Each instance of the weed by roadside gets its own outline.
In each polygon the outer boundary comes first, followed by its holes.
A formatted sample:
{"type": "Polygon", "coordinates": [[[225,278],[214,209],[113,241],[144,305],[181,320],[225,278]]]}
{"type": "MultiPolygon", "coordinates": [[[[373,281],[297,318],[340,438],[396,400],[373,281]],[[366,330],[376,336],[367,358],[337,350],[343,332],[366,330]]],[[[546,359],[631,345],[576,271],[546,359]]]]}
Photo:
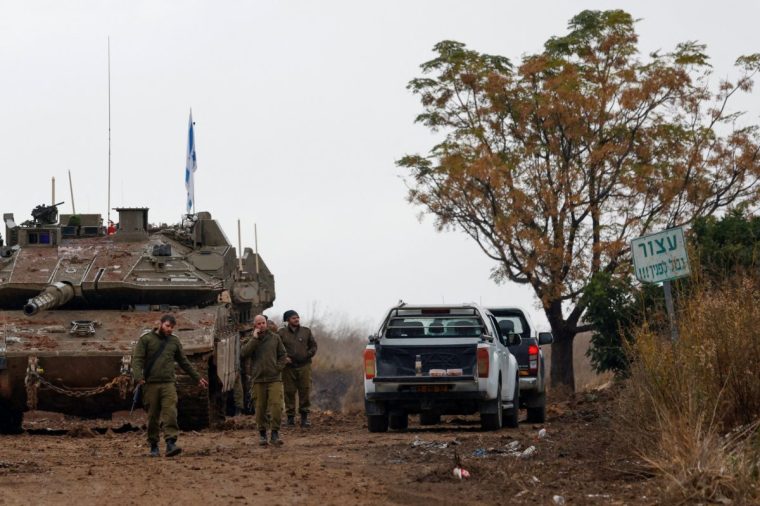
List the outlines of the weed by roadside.
{"type": "Polygon", "coordinates": [[[682,305],[678,315],[679,341],[671,342],[666,334],[646,325],[638,330],[632,354],[632,373],[619,405],[620,428],[635,445],[634,449],[664,481],[663,500],[670,504],[683,504],[702,501],[745,504],[760,501],[758,486],[760,447],[760,385],[756,375],[760,365],[760,281],[757,276],[741,276],[725,281],[721,286],[697,288],[682,305]]]}

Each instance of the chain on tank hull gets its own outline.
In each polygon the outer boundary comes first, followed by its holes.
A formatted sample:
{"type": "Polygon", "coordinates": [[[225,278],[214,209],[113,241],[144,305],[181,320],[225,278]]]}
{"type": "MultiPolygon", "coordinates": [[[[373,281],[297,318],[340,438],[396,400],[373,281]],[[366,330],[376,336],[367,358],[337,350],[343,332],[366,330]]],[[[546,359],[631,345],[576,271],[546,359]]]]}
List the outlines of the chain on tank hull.
{"type": "MultiPolygon", "coordinates": [[[[154,327],[162,313],[155,311],[138,312],[98,311],[99,321],[84,320],[94,312],[57,310],[30,317],[20,312],[0,311],[0,343],[5,343],[0,370],[0,433],[17,433],[21,425],[21,412],[33,409],[51,411],[87,418],[109,418],[112,412],[131,409],[133,386],[130,365],[134,344],[141,334],[154,327]],[[85,328],[80,334],[72,333],[74,321],[85,328]]],[[[188,358],[202,376],[210,378],[210,389],[203,389],[180,369],[176,369],[180,429],[195,430],[214,426],[223,421],[222,394],[232,388],[234,371],[221,371],[228,381],[220,380],[220,369],[216,363],[230,364],[234,359],[226,355],[238,345],[236,325],[230,323],[229,309],[225,304],[206,308],[174,311],[178,324],[176,331],[188,358]]]]}

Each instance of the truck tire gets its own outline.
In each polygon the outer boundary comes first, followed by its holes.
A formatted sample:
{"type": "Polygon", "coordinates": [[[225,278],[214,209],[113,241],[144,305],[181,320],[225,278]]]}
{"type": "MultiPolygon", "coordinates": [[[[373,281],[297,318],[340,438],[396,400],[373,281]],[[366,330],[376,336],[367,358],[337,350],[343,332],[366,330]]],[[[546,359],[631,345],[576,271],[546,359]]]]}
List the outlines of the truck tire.
{"type": "Polygon", "coordinates": [[[546,419],[546,395],[547,394],[543,393],[536,397],[536,404],[532,407],[527,407],[527,421],[533,423],[544,423],[546,419]]]}
{"type": "Polygon", "coordinates": [[[389,420],[388,415],[367,415],[367,424],[369,432],[375,433],[382,432],[387,432],[389,424],[389,420]]]}
{"type": "Polygon", "coordinates": [[[23,418],[23,412],[17,409],[13,409],[9,404],[1,400],[0,401],[0,434],[19,434],[23,432],[22,424],[23,418]]]}
{"type": "Polygon", "coordinates": [[[389,425],[390,429],[402,431],[406,430],[408,427],[408,422],[409,422],[407,413],[402,415],[389,415],[389,425]]]}
{"type": "Polygon", "coordinates": [[[441,415],[434,413],[420,413],[420,425],[435,425],[440,424],[441,420],[441,415]]]}
{"type": "Polygon", "coordinates": [[[511,428],[515,428],[519,427],[519,378],[515,378],[515,384],[513,400],[513,407],[509,409],[503,410],[502,414],[504,426],[511,428]]]}
{"type": "Polygon", "coordinates": [[[495,413],[480,413],[481,428],[484,430],[493,431],[498,430],[502,427],[501,390],[501,380],[500,378],[497,391],[497,395],[495,401],[489,401],[496,404],[495,413]]]}

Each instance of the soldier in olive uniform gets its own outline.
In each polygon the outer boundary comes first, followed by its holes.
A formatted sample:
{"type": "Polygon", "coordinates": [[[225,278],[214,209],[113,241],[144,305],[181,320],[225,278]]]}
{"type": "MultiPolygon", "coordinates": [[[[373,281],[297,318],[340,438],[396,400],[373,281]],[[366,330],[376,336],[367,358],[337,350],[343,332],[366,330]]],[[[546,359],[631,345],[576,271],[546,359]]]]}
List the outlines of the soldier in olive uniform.
{"type": "Polygon", "coordinates": [[[281,423],[283,390],[282,377],[282,371],[288,362],[287,353],[278,334],[271,332],[267,327],[267,322],[263,315],[257,315],[254,319],[254,329],[252,338],[243,348],[241,354],[243,358],[252,357],[252,370],[251,379],[253,383],[253,394],[256,404],[255,412],[257,425],[260,435],[259,443],[267,446],[267,428],[271,431],[270,443],[279,445],[283,443],[279,436],[279,430],[281,423]]]}
{"type": "Polygon", "coordinates": [[[184,354],[179,338],[171,333],[176,325],[176,319],[171,314],[165,314],[161,318],[159,327],[143,334],[136,344],[132,360],[133,376],[138,387],[142,386],[143,401],[148,413],[148,441],[151,447],[150,456],[155,457],[159,456],[159,420],[163,425],[166,447],[166,456],[174,456],[183,451],[176,444],[179,431],[177,420],[177,399],[175,369],[175,362],[203,388],[208,388],[208,381],[201,377],[184,354]]]}
{"type": "Polygon", "coordinates": [[[287,351],[290,362],[283,372],[283,379],[285,391],[285,402],[288,425],[295,425],[295,395],[298,394],[301,427],[307,427],[311,425],[308,417],[310,410],[311,371],[311,361],[317,350],[317,344],[309,328],[300,326],[300,318],[297,312],[293,310],[284,312],[283,319],[285,325],[279,330],[279,334],[287,351]]]}

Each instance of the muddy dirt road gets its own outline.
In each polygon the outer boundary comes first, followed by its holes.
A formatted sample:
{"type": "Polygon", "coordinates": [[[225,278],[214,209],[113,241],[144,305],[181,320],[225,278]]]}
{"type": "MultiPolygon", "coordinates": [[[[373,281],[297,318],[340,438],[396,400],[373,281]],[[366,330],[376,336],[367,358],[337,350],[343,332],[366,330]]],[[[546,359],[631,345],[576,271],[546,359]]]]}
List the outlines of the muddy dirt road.
{"type": "MultiPolygon", "coordinates": [[[[185,453],[176,458],[148,459],[142,430],[95,432],[95,425],[31,416],[25,426],[32,431],[18,436],[0,436],[0,504],[77,504],[257,504],[277,505],[300,504],[399,504],[420,505],[503,504],[556,504],[554,496],[562,496],[566,504],[656,504],[651,492],[655,486],[610,428],[604,394],[581,394],[571,401],[551,406],[549,420],[540,426],[523,422],[519,429],[481,432],[476,418],[445,418],[440,426],[421,428],[413,417],[408,431],[369,435],[360,414],[317,413],[312,429],[283,429],[284,447],[259,447],[252,417],[239,417],[228,421],[228,430],[183,433],[179,439],[185,453]],[[452,476],[456,452],[472,478],[461,481],[452,476]],[[47,435],[42,429],[55,426],[63,430],[47,435]],[[536,447],[531,456],[520,457],[530,446],[536,447]],[[546,437],[538,438],[539,428],[546,428],[546,437]]],[[[109,425],[118,429],[125,422],[116,418],[109,425]]]]}

